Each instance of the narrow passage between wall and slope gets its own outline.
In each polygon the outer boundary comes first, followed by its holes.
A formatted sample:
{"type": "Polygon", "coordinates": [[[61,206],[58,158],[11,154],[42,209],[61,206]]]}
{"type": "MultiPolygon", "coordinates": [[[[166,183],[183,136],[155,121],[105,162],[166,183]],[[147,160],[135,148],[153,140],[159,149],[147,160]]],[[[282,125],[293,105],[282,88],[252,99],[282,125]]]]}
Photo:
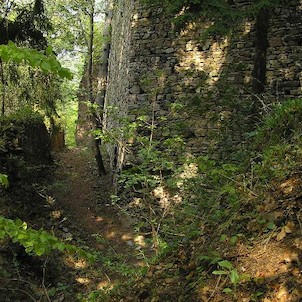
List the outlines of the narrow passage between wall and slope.
{"type": "MultiPolygon", "coordinates": [[[[139,267],[142,263],[136,257],[141,248],[134,233],[133,226],[129,218],[118,209],[112,205],[110,196],[112,191],[112,186],[110,175],[99,177],[97,173],[97,169],[92,155],[90,150],[82,147],[70,149],[64,152],[57,154],[58,168],[55,173],[52,193],[55,200],[56,208],[54,215],[60,216],[61,222],[59,228],[66,240],[70,239],[71,242],[77,242],[100,254],[100,256],[97,261],[89,271],[85,269],[78,273],[76,280],[79,284],[80,292],[84,292],[88,293],[92,291],[112,286],[118,282],[123,282],[127,275],[127,270],[139,267]]],[[[70,263],[71,266],[78,267],[76,263],[70,263]]]]}

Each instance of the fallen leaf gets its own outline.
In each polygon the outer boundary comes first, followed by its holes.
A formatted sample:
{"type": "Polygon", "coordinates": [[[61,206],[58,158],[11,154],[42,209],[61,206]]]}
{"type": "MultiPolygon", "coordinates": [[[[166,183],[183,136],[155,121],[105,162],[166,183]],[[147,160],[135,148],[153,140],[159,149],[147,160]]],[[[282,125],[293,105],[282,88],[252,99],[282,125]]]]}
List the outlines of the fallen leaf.
{"type": "Polygon", "coordinates": [[[276,239],[278,240],[276,241],[281,241],[286,235],[286,233],[283,227],[280,232],[278,234],[276,239]]]}
{"type": "Polygon", "coordinates": [[[293,231],[295,227],[295,223],[292,221],[290,221],[286,223],[286,227],[292,231],[293,231]]]}
{"type": "Polygon", "coordinates": [[[292,233],[292,231],[287,225],[283,227],[283,228],[285,232],[285,233],[289,234],[287,233],[292,233]]]}

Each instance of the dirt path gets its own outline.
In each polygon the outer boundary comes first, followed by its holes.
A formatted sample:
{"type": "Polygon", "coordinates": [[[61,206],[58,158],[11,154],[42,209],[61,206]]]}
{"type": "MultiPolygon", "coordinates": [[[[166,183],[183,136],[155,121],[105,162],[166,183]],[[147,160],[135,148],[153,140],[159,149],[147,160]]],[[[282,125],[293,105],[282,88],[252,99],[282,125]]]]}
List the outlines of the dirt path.
{"type": "MultiPolygon", "coordinates": [[[[55,173],[55,178],[52,194],[55,200],[56,207],[60,222],[59,228],[63,234],[63,238],[68,238],[72,241],[76,240],[81,241],[86,245],[104,255],[104,260],[97,264],[95,268],[96,270],[98,265],[102,267],[102,273],[90,272],[94,276],[93,285],[90,286],[89,290],[101,288],[104,284],[107,286],[123,279],[123,275],[115,271],[114,266],[121,262],[132,267],[140,264],[135,256],[139,247],[136,243],[136,239],[133,231],[133,227],[128,217],[112,206],[110,197],[112,190],[110,175],[99,177],[96,170],[94,159],[89,150],[81,148],[76,148],[57,154],[58,168],[55,173]],[[107,262],[113,268],[108,270],[101,262],[107,262]]],[[[89,272],[83,272],[87,277],[89,272]]]]}

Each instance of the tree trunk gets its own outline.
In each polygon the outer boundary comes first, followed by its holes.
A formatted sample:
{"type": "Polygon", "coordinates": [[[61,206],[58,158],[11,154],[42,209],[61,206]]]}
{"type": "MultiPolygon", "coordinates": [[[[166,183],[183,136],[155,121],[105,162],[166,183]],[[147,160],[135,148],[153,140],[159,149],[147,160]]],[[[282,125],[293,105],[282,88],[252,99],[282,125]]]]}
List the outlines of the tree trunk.
{"type": "Polygon", "coordinates": [[[110,50],[111,29],[113,4],[111,0],[108,0],[108,2],[106,10],[106,15],[103,33],[103,41],[102,48],[101,63],[99,71],[97,90],[96,99],[96,103],[99,107],[100,111],[102,112],[104,108],[105,97],[106,93],[106,89],[108,70],[108,62],[110,50]]]}
{"type": "MultiPolygon", "coordinates": [[[[256,36],[255,47],[255,56],[253,74],[252,72],[253,78],[253,91],[256,95],[260,95],[265,91],[266,81],[267,56],[268,40],[268,32],[270,24],[270,13],[268,8],[264,8],[259,11],[257,17],[255,25],[255,32],[256,36]]],[[[260,111],[260,105],[259,101],[256,96],[254,101],[253,112],[257,117],[260,111]]]]}
{"type": "MultiPolygon", "coordinates": [[[[95,1],[93,0],[91,2],[91,9],[89,17],[89,22],[90,28],[89,28],[88,51],[87,75],[88,96],[90,103],[93,104],[95,103],[95,99],[93,93],[93,54],[94,32],[94,17],[95,1]]],[[[97,164],[99,175],[105,175],[106,172],[100,148],[101,147],[101,143],[100,139],[92,137],[93,141],[93,148],[95,157],[97,164]]],[[[100,128],[98,120],[97,115],[94,108],[92,108],[93,112],[92,116],[91,116],[95,131],[100,128]]]]}
{"type": "MultiPolygon", "coordinates": [[[[108,61],[110,49],[111,24],[112,20],[112,11],[113,3],[109,0],[107,5],[106,12],[106,17],[104,26],[103,37],[103,42],[101,58],[101,63],[99,71],[98,79],[96,97],[94,102],[96,103],[98,112],[94,112],[95,125],[96,129],[102,130],[102,123],[103,123],[102,119],[104,108],[104,102],[106,93],[106,89],[108,68],[108,61]]],[[[102,143],[100,138],[95,140],[96,152],[96,158],[99,167],[104,167],[103,162],[101,155],[100,148],[102,143]]],[[[105,169],[102,169],[103,173],[105,173],[105,169]]]]}
{"type": "Polygon", "coordinates": [[[1,59],[0,60],[0,73],[2,89],[2,103],[1,112],[3,117],[5,113],[5,106],[6,96],[5,83],[4,72],[3,63],[1,59]]]}

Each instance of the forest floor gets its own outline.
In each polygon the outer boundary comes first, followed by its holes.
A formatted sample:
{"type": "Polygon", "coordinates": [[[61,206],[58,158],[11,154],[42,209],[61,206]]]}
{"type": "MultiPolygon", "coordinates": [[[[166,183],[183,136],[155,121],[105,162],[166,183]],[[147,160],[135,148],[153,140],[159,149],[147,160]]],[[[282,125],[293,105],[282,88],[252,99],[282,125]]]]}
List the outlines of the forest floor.
{"type": "Polygon", "coordinates": [[[62,232],[61,237],[84,246],[88,246],[89,250],[98,254],[96,263],[81,272],[78,272],[77,276],[78,288],[82,287],[83,293],[90,293],[96,290],[110,288],[126,279],[128,274],[133,268],[143,266],[143,261],[138,259],[137,255],[145,245],[141,237],[134,234],[134,228],[131,219],[119,209],[112,205],[111,198],[113,191],[112,179],[110,174],[99,176],[95,162],[90,150],[86,148],[74,148],[61,153],[57,154],[58,168],[55,172],[54,179],[52,186],[51,194],[54,199],[55,208],[51,214],[60,221],[59,228],[62,232]]]}
{"type": "Polygon", "coordinates": [[[112,188],[111,175],[99,176],[90,150],[83,148],[74,148],[55,155],[55,168],[51,168],[37,183],[12,189],[20,193],[15,193],[5,202],[0,198],[0,214],[13,218],[19,217],[35,229],[43,228],[53,233],[64,242],[73,244],[86,250],[95,256],[96,261],[90,265],[86,259],[64,253],[54,252],[47,256],[40,257],[27,255],[19,246],[12,244],[0,249],[0,302],[89,302],[169,302],[180,301],[193,302],[202,301],[229,302],[233,301],[252,302],[258,301],[269,302],[302,302],[302,224],[301,195],[302,189],[301,172],[293,174],[280,182],[274,182],[269,189],[247,197],[242,203],[240,209],[232,215],[230,221],[215,228],[209,221],[209,217],[199,217],[196,225],[202,231],[191,239],[185,228],[191,221],[182,220],[176,229],[177,245],[172,245],[168,252],[155,259],[146,261],[151,254],[151,247],[135,231],[135,223],[119,208],[111,203],[112,188]]]}
{"type": "Polygon", "coordinates": [[[48,175],[43,176],[33,184],[28,184],[28,193],[24,193],[24,187],[13,189],[14,193],[5,200],[1,200],[1,213],[7,217],[19,217],[35,229],[43,228],[53,233],[64,242],[76,245],[94,255],[96,260],[92,265],[85,259],[63,253],[53,252],[47,256],[37,257],[28,255],[18,246],[14,244],[0,250],[0,265],[5,268],[0,274],[0,302],[11,301],[17,302],[34,301],[60,302],[87,301],[103,301],[102,295],[113,288],[116,284],[123,284],[127,279],[129,275],[143,265],[144,261],[140,255],[144,254],[145,244],[140,236],[135,236],[131,218],[111,204],[112,185],[111,174],[99,177],[93,156],[88,148],[74,148],[55,154],[55,168],[51,168],[48,175]],[[15,203],[16,207],[12,209],[12,201],[18,199],[18,193],[20,198],[20,202],[15,203]]]}

